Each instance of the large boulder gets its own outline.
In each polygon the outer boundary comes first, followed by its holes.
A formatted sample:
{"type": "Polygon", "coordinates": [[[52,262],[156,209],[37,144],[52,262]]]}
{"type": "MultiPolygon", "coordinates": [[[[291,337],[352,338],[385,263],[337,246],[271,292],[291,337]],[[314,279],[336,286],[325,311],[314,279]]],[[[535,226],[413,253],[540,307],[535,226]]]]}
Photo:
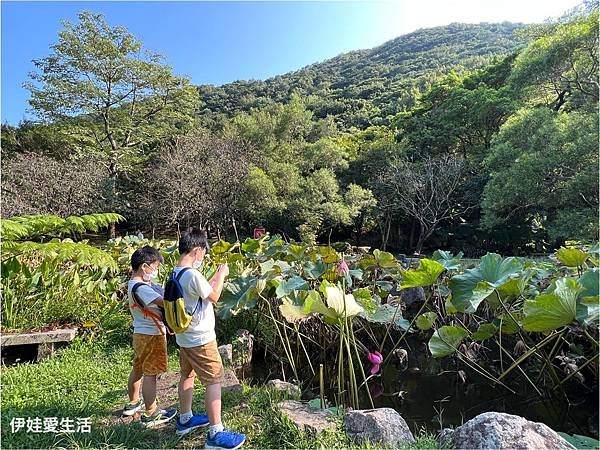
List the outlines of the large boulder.
{"type": "Polygon", "coordinates": [[[293,400],[288,400],[278,404],[279,410],[292,422],[301,430],[312,433],[317,433],[326,430],[335,430],[336,426],[334,414],[328,410],[312,408],[308,404],[293,400]]]}
{"type": "Polygon", "coordinates": [[[412,305],[413,303],[417,303],[424,302],[426,298],[425,297],[425,293],[423,287],[415,287],[411,288],[407,288],[400,291],[400,296],[402,301],[408,306],[412,305]]]}
{"type": "Polygon", "coordinates": [[[440,447],[456,449],[509,449],[536,450],[541,449],[572,450],[576,449],[554,431],[544,424],[530,421],[522,417],[498,412],[486,412],[475,417],[453,431],[449,430],[443,430],[440,436],[440,447]]]}
{"type": "Polygon", "coordinates": [[[358,410],[353,410],[348,412],[344,419],[344,424],[347,435],[352,439],[359,444],[371,443],[391,447],[399,447],[416,442],[405,421],[398,412],[391,408],[376,408],[378,409],[358,410]]]}
{"type": "Polygon", "coordinates": [[[218,351],[221,357],[223,364],[225,367],[229,367],[232,365],[233,359],[233,355],[232,344],[225,344],[227,345],[222,345],[218,347],[218,351]]]}
{"type": "Polygon", "coordinates": [[[275,380],[270,380],[266,383],[266,387],[270,389],[287,392],[289,396],[294,397],[300,397],[302,393],[300,387],[291,383],[283,381],[278,379],[273,379],[275,380]]]}
{"type": "Polygon", "coordinates": [[[224,375],[224,379],[222,385],[222,392],[242,392],[243,388],[235,373],[229,369],[225,369],[224,375]]]}

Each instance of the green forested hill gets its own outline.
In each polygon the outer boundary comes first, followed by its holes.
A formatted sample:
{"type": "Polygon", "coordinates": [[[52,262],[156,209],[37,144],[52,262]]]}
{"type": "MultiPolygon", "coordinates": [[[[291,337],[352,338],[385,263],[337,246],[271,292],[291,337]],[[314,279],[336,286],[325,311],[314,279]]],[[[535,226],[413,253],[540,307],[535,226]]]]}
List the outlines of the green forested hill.
{"type": "Polygon", "coordinates": [[[3,216],[48,213],[64,216],[114,210],[127,218],[130,227],[170,231],[199,223],[218,237],[233,231],[247,233],[260,224],[273,233],[309,242],[343,240],[413,253],[444,247],[475,256],[491,250],[515,255],[549,251],[571,240],[596,240],[598,235],[598,11],[590,8],[535,27],[511,24],[452,25],[416,31],[369,50],[354,51],[265,81],[243,81],[220,86],[193,86],[160,64],[139,60],[138,47],[122,50],[119,42],[132,39],[125,29],[115,30],[123,36],[118,39],[108,32],[101,43],[112,51],[89,54],[89,49],[99,47],[97,30],[110,30],[103,17],[82,12],[79,26],[61,36],[68,51],[42,59],[34,78],[43,87],[31,86],[31,104],[47,122],[2,127],[3,216]],[[106,83],[89,84],[109,63],[137,76],[120,80],[121,103],[105,106],[106,83]],[[129,94],[147,86],[157,86],[142,99],[129,94]],[[72,53],[81,56],[74,67],[72,53]]]}
{"type": "Polygon", "coordinates": [[[508,53],[519,47],[520,41],[515,32],[525,25],[504,22],[496,24],[464,24],[456,23],[445,26],[419,30],[397,38],[371,49],[353,51],[322,62],[313,64],[299,70],[265,80],[238,81],[218,87],[205,85],[199,87],[201,97],[205,104],[201,116],[207,125],[213,125],[226,117],[231,117],[237,113],[276,102],[283,103],[288,101],[292,92],[296,92],[303,96],[312,95],[308,106],[318,119],[331,115],[344,129],[353,126],[361,128],[371,125],[387,123],[388,117],[414,105],[415,93],[428,87],[433,78],[457,66],[469,69],[483,65],[493,56],[508,53]]]}

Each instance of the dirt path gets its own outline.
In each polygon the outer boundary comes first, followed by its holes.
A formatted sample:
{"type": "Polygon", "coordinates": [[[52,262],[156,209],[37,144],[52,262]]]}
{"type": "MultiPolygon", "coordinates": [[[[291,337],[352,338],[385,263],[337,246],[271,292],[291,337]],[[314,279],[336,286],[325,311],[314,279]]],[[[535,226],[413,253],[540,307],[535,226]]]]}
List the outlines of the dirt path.
{"type": "MultiPolygon", "coordinates": [[[[157,400],[160,408],[178,407],[178,388],[177,388],[180,376],[178,372],[167,372],[157,376],[157,400]]],[[[114,410],[114,413],[104,421],[104,425],[109,426],[120,424],[129,424],[140,420],[141,412],[137,412],[134,416],[122,416],[122,409],[114,410]]],[[[157,427],[158,429],[162,427],[157,427]]]]}

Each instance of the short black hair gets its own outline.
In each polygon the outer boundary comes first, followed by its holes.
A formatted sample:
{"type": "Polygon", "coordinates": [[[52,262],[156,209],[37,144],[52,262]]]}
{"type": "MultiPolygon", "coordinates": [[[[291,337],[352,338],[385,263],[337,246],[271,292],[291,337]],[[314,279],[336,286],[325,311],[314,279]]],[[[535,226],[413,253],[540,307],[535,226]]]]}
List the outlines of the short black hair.
{"type": "Polygon", "coordinates": [[[209,247],[207,237],[207,235],[205,231],[197,228],[193,228],[185,232],[184,232],[180,239],[178,246],[179,251],[180,255],[186,254],[192,251],[194,248],[199,247],[204,248],[208,253],[209,247]]]}
{"type": "Polygon", "coordinates": [[[131,257],[131,266],[133,270],[137,270],[141,265],[145,263],[149,265],[157,261],[161,263],[164,261],[162,256],[159,251],[159,250],[153,247],[146,245],[146,246],[139,248],[135,250],[131,257]]]}

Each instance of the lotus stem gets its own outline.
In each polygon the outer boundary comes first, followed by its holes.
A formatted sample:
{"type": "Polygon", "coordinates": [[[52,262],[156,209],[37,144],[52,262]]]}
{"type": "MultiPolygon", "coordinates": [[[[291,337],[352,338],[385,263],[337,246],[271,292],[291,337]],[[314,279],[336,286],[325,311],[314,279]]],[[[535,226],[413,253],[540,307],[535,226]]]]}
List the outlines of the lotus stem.
{"type": "Polygon", "coordinates": [[[319,381],[320,395],[320,399],[321,409],[325,409],[324,388],[324,368],[322,362],[319,366],[319,381]]]}

